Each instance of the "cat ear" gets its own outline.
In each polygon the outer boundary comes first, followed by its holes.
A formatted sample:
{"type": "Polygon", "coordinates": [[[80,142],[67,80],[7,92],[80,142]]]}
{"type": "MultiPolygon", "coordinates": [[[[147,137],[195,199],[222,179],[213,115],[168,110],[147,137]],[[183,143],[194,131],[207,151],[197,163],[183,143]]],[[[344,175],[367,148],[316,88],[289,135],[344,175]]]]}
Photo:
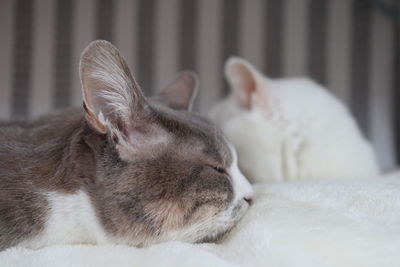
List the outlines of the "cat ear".
{"type": "Polygon", "coordinates": [[[194,73],[190,71],[185,71],[178,74],[174,81],[161,91],[153,98],[155,101],[174,109],[179,110],[186,110],[191,111],[192,109],[193,103],[197,93],[198,83],[198,76],[194,73]]]}
{"type": "Polygon", "coordinates": [[[132,76],[126,62],[119,52],[117,48],[107,41],[94,41],[88,45],[81,55],[80,66],[80,74],[86,118],[91,127],[100,133],[107,133],[107,127],[126,127],[128,122],[135,116],[141,113],[146,105],[146,101],[140,88],[132,76]]]}
{"type": "Polygon", "coordinates": [[[159,138],[164,134],[159,129],[149,118],[151,115],[151,108],[146,100],[142,91],[132,75],[127,64],[124,59],[120,54],[117,48],[107,41],[94,41],[88,45],[81,55],[80,66],[80,74],[86,119],[91,128],[101,134],[110,133],[117,143],[131,150],[137,150],[138,147],[149,143],[157,143],[159,138]]]}
{"type": "Polygon", "coordinates": [[[261,73],[252,65],[247,61],[241,58],[237,57],[230,57],[225,64],[225,74],[226,78],[232,89],[233,96],[236,103],[239,107],[246,109],[251,109],[253,106],[258,104],[263,105],[266,101],[265,83],[265,79],[261,73]]]}

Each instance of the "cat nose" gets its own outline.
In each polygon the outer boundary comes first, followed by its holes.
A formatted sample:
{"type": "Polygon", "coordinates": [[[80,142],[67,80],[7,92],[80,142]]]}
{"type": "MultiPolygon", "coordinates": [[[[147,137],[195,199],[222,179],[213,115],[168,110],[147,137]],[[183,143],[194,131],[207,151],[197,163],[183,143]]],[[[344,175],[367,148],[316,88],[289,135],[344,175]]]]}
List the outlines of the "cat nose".
{"type": "Polygon", "coordinates": [[[242,198],[250,205],[248,206],[252,205],[253,199],[250,197],[246,197],[242,198]]]}

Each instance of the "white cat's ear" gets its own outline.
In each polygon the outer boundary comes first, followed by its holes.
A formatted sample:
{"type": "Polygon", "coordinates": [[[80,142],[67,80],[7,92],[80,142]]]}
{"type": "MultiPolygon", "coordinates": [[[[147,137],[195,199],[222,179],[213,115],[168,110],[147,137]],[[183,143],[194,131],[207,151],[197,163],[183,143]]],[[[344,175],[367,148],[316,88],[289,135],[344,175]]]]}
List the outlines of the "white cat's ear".
{"type": "Polygon", "coordinates": [[[193,103],[196,96],[199,82],[198,76],[194,73],[190,71],[185,71],[178,74],[174,81],[156,95],[153,99],[158,102],[171,108],[178,110],[186,110],[191,111],[192,109],[193,103]]]}
{"type": "Polygon", "coordinates": [[[266,101],[266,96],[265,79],[263,75],[251,64],[247,61],[241,58],[237,57],[230,57],[225,64],[225,75],[228,82],[232,89],[233,96],[237,105],[242,108],[247,109],[251,109],[253,105],[257,105],[258,104],[263,105],[266,101]]]}

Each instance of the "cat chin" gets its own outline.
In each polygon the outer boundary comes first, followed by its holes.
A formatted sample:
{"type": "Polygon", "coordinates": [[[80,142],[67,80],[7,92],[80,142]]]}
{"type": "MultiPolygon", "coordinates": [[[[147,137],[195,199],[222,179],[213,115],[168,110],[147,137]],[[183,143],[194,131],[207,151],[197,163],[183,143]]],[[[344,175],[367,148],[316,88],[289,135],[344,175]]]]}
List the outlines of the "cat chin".
{"type": "Polygon", "coordinates": [[[243,203],[238,203],[237,205],[233,207],[232,212],[230,219],[225,222],[225,227],[215,230],[217,231],[210,230],[211,234],[209,234],[205,237],[201,238],[197,241],[194,243],[222,243],[236,227],[238,221],[240,221],[243,217],[246,211],[247,211],[248,205],[243,203]]]}
{"type": "Polygon", "coordinates": [[[194,224],[186,228],[181,229],[177,231],[168,233],[158,240],[153,240],[153,243],[159,243],[170,240],[180,241],[194,243],[219,243],[223,241],[235,227],[237,224],[244,216],[250,205],[245,200],[240,200],[235,204],[230,205],[227,209],[216,214],[199,223],[194,224]]]}

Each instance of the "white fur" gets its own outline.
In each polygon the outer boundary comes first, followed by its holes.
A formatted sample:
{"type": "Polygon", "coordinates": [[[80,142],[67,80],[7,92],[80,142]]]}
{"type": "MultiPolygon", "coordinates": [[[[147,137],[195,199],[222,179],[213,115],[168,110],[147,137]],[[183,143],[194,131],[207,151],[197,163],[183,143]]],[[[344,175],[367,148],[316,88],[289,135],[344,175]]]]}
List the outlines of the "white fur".
{"type": "Polygon", "coordinates": [[[236,266],[263,267],[267,266],[284,267],[320,266],[329,267],[375,267],[379,266],[398,267],[400,262],[400,171],[391,177],[385,176],[372,177],[368,179],[327,180],[263,184],[256,186],[254,203],[245,216],[222,244],[190,244],[179,242],[167,242],[147,248],[139,248],[109,245],[99,246],[82,245],[74,246],[54,246],[36,250],[12,248],[0,253],[0,266],[5,267],[22,267],[29,266],[38,267],[125,266],[161,266],[165,267],[196,266],[236,266]]]}
{"type": "Polygon", "coordinates": [[[47,193],[46,194],[49,207],[48,211],[49,215],[46,222],[44,231],[37,236],[29,240],[20,243],[19,246],[24,247],[37,248],[45,246],[69,243],[74,244],[99,244],[106,243],[108,238],[99,221],[95,213],[95,211],[87,194],[81,190],[73,194],[65,194],[53,192],[47,193]]]}
{"type": "Polygon", "coordinates": [[[228,171],[232,179],[233,188],[234,194],[234,198],[233,203],[237,203],[237,202],[242,200],[245,198],[250,199],[254,196],[254,192],[249,182],[244,175],[243,175],[238,166],[237,155],[235,148],[229,143],[228,143],[232,156],[232,163],[228,171]]]}
{"type": "MultiPolygon", "coordinates": [[[[340,102],[324,88],[310,80],[305,78],[279,79],[272,80],[265,78],[256,70],[251,69],[257,78],[257,85],[262,94],[254,94],[253,98],[263,96],[267,97],[262,105],[256,104],[249,110],[242,109],[237,106],[233,95],[229,97],[220,103],[213,109],[211,116],[221,127],[228,138],[236,147],[239,157],[239,165],[244,174],[253,182],[260,182],[270,180],[283,180],[362,177],[379,173],[374,151],[371,146],[361,134],[353,118],[344,105],[340,102]]],[[[253,103],[258,103],[253,99],[253,103]]]]}

